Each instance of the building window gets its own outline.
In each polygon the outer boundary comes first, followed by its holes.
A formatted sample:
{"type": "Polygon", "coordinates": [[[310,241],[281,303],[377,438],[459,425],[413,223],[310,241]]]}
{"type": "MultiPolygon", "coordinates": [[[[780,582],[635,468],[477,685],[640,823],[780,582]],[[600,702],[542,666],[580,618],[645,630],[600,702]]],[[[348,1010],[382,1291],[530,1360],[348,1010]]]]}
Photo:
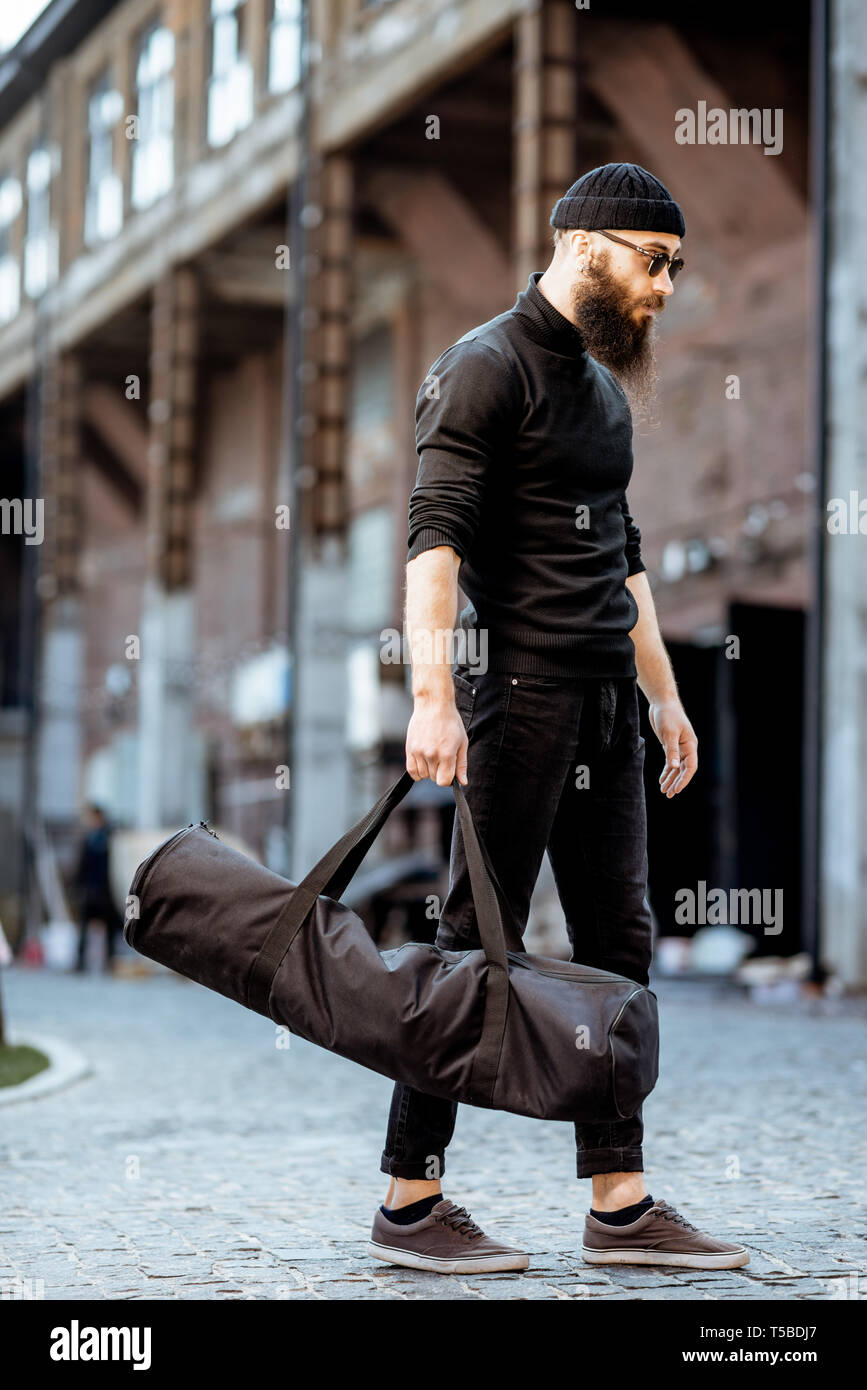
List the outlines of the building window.
{"type": "Polygon", "coordinates": [[[290,90],[297,85],[301,77],[301,0],[271,0],[271,19],[269,31],[269,69],[268,86],[271,93],[280,93],[290,90]]]}
{"type": "Polygon", "coordinates": [[[211,72],[208,94],[208,142],[214,146],[224,145],[251,122],[253,111],[253,67],[244,49],[245,0],[211,0],[211,72]]]}
{"type": "Polygon", "coordinates": [[[114,130],[122,110],[122,95],[112,85],[107,71],[92,86],[88,106],[89,155],[85,213],[85,241],[89,246],[117,235],[122,225],[123,215],[123,182],[114,167],[114,130]]]}
{"type": "Polygon", "coordinates": [[[133,206],[139,209],[148,207],[171,188],[174,175],[173,133],[174,129],[174,36],[171,30],[155,23],[142,37],[135,76],[137,108],[137,137],[133,145],[131,199],[133,206]]]}
{"type": "Polygon", "coordinates": [[[20,180],[12,175],[0,176],[0,323],[7,323],[17,315],[20,305],[20,268],[18,260],[13,251],[12,239],[14,226],[22,207],[22,190],[20,180]]]}
{"type": "Polygon", "coordinates": [[[47,146],[40,144],[33,149],[28,160],[26,174],[27,196],[27,222],[24,249],[24,290],[29,297],[38,298],[57,277],[58,265],[58,245],[56,229],[50,225],[50,192],[52,173],[52,152],[47,146]]]}

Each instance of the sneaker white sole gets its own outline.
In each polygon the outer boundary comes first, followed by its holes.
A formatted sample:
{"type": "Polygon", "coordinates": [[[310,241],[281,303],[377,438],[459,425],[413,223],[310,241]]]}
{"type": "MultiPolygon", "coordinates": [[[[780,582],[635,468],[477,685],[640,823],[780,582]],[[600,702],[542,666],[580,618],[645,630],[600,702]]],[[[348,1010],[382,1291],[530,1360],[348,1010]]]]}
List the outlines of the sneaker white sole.
{"type": "Polygon", "coordinates": [[[671,1253],[654,1250],[629,1249],[617,1250],[599,1250],[582,1246],[582,1256],[585,1262],[592,1264],[607,1264],[628,1265],[633,1264],[675,1266],[702,1269],[725,1269],[739,1267],[749,1263],[749,1252],[743,1247],[733,1252],[689,1254],[685,1252],[671,1253]]]}
{"type": "Polygon", "coordinates": [[[489,1255],[484,1257],[451,1259],[421,1255],[414,1252],[369,1241],[366,1247],[367,1253],[377,1259],[411,1268],[447,1274],[462,1273],[479,1273],[522,1270],[529,1265],[529,1255],[522,1252],[506,1255],[489,1255]]]}

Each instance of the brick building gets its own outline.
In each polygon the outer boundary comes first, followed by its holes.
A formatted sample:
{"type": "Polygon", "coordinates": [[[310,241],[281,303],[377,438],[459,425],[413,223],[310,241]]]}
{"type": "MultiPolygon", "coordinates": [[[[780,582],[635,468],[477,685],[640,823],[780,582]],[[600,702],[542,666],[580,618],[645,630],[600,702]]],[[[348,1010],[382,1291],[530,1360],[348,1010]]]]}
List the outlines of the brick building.
{"type": "MultiPolygon", "coordinates": [[[[407,500],[415,475],[413,402],[430,363],[456,336],[506,307],[550,256],[549,208],[580,171],[614,158],[650,166],[686,209],[685,272],[661,327],[662,426],[638,438],[630,502],[687,709],[699,732],[703,773],[686,798],[667,803],[654,792],[660,758],[647,730],[653,908],[663,932],[673,931],[673,888],[684,882],[785,888],[785,932],[760,950],[814,949],[852,985],[867,980],[860,896],[865,881],[862,810],[849,859],[818,854],[813,874],[837,907],[811,940],[811,876],[800,869],[813,844],[835,842],[835,816],[858,792],[818,759],[827,734],[808,698],[827,634],[805,620],[815,606],[822,472],[816,465],[834,313],[842,335],[858,303],[843,292],[824,313],[822,220],[810,215],[828,149],[819,106],[829,44],[845,54],[864,37],[857,5],[729,6],[715,12],[673,2],[648,19],[646,7],[614,0],[600,11],[563,0],[168,0],[55,0],[0,64],[0,407],[6,496],[45,498],[45,541],[36,547],[4,534],[1,757],[8,772],[1,891],[7,921],[21,893],[19,836],[43,826],[62,844],[84,795],[103,800],[117,820],[150,828],[210,816],[295,877],[400,769],[410,703],[407,668],[381,662],[382,631],[401,627],[407,500]],[[677,139],[678,112],[737,114],[724,141],[677,139]],[[779,121],[779,148],[770,148],[762,112],[779,121]]],[[[851,731],[864,676],[826,660],[825,701],[842,711],[863,768],[863,736],[851,731]]],[[[439,850],[437,817],[406,813],[387,848],[439,850]]],[[[842,422],[830,453],[829,476],[851,479],[857,449],[842,422]]],[[[834,67],[838,104],[861,101],[860,55],[834,67]]],[[[846,590],[844,557],[832,554],[823,609],[846,590]]],[[[848,607],[848,628],[863,651],[864,608],[848,607]]]]}

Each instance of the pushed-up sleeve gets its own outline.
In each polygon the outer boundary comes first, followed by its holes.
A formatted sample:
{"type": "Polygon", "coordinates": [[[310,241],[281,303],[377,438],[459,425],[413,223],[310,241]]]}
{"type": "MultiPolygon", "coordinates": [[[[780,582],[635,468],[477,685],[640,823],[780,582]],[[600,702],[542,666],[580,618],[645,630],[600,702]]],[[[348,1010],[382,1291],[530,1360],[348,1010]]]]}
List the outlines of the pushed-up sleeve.
{"type": "Polygon", "coordinates": [[[416,406],[416,447],[420,462],[408,509],[408,561],[425,550],[442,545],[450,545],[463,560],[468,553],[481,518],[485,494],[496,474],[500,457],[509,446],[515,414],[513,376],[500,352],[473,339],[452,344],[434,363],[418,394],[416,406]]]}
{"type": "Polygon", "coordinates": [[[630,513],[625,492],[623,493],[620,502],[624,523],[626,536],[625,551],[628,567],[628,576],[645,571],[646,567],[641,556],[641,533],[630,513]]]}

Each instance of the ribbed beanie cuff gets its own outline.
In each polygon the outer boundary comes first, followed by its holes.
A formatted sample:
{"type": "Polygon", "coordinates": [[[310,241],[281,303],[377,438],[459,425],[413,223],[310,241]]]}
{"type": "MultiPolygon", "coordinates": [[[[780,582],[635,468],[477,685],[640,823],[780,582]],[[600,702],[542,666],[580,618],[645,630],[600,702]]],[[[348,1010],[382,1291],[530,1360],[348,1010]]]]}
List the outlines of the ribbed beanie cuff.
{"type": "Polygon", "coordinates": [[[594,230],[613,228],[669,233],[682,238],[685,234],[685,223],[681,209],[664,185],[646,170],[635,164],[616,163],[604,165],[590,171],[577,180],[555,205],[550,216],[550,226],[594,230]]]}

